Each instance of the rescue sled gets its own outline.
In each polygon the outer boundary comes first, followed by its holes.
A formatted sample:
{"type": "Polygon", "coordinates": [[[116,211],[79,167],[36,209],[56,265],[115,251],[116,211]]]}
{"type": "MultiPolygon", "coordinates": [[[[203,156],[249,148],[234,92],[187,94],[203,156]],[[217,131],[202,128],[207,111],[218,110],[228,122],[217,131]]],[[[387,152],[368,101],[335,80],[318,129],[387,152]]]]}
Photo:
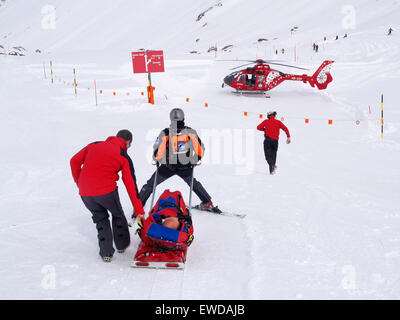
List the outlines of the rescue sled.
{"type": "Polygon", "coordinates": [[[190,212],[187,208],[180,191],[171,192],[170,190],[165,190],[149,213],[148,218],[139,220],[137,232],[141,239],[138,249],[135,255],[132,267],[141,268],[183,269],[186,261],[187,250],[194,238],[193,233],[194,232],[190,212]],[[179,222],[179,227],[174,229],[164,226],[162,222],[171,217],[177,218],[179,222]]]}

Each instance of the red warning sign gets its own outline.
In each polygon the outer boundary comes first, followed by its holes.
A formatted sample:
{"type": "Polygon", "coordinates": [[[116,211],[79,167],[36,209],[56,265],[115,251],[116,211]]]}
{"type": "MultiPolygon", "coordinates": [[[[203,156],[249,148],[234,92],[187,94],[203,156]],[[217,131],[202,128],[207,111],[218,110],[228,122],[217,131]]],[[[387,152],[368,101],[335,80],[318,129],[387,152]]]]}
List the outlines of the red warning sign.
{"type": "Polygon", "coordinates": [[[132,56],[133,68],[134,73],[149,73],[164,72],[164,62],[163,51],[143,51],[141,52],[132,52],[132,56]]]}

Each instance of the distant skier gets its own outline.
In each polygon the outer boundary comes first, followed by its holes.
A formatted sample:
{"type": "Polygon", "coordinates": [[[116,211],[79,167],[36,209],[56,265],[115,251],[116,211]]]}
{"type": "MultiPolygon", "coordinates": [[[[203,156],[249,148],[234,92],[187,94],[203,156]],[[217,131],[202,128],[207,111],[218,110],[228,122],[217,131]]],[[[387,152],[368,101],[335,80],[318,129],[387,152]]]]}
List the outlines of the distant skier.
{"type": "Polygon", "coordinates": [[[317,50],[316,49],[316,45],[317,44],[313,43],[313,51],[317,50]]]}
{"type": "MultiPolygon", "coordinates": [[[[160,184],[171,177],[177,175],[185,181],[190,187],[194,166],[200,161],[204,154],[204,147],[196,131],[189,127],[185,126],[185,116],[183,110],[176,108],[170,112],[170,127],[161,131],[153,147],[153,159],[160,165],[157,169],[157,176],[156,185],[160,184]]],[[[193,190],[201,200],[200,209],[210,211],[219,211],[218,207],[214,207],[210,196],[200,182],[195,179],[193,181],[193,190]]],[[[152,193],[156,175],[155,172],[140,191],[139,196],[144,207],[146,202],[152,193]]]]}
{"type": "Polygon", "coordinates": [[[391,35],[393,31],[393,29],[391,28],[389,28],[388,35],[391,35]]]}
{"type": "Polygon", "coordinates": [[[339,36],[337,35],[335,40],[339,40],[339,36]]]}
{"type": "Polygon", "coordinates": [[[269,165],[269,170],[271,175],[274,174],[277,167],[276,164],[278,145],[280,131],[281,129],[287,134],[287,139],[286,143],[289,144],[291,143],[291,139],[289,131],[287,127],[280,121],[276,119],[277,114],[276,110],[268,113],[268,119],[264,121],[259,125],[258,125],[256,130],[263,131],[265,136],[264,145],[264,151],[266,160],[269,165]]]}
{"type": "Polygon", "coordinates": [[[131,146],[132,140],[132,133],[127,130],[121,130],[114,136],[107,138],[107,140],[102,142],[95,142],[88,145],[71,158],[70,163],[73,178],[79,189],[79,193],[84,204],[92,214],[92,220],[96,225],[100,250],[99,254],[105,262],[110,262],[115,251],[113,245],[113,239],[119,253],[123,253],[130,243],[130,234],[128,228],[127,220],[124,214],[120,201],[116,181],[120,179],[118,173],[122,170],[122,178],[130,198],[136,216],[140,216],[144,215],[144,210],[141,202],[138,196],[138,190],[136,184],[135,171],[131,159],[127,153],[127,149],[131,146]],[[108,211],[110,211],[112,216],[112,229],[110,224],[108,211]]]}
{"type": "Polygon", "coordinates": [[[348,36],[347,32],[343,37],[343,38],[347,38],[348,36]]]}
{"type": "Polygon", "coordinates": [[[316,53],[318,53],[319,47],[319,45],[316,45],[315,50],[316,53]]]}

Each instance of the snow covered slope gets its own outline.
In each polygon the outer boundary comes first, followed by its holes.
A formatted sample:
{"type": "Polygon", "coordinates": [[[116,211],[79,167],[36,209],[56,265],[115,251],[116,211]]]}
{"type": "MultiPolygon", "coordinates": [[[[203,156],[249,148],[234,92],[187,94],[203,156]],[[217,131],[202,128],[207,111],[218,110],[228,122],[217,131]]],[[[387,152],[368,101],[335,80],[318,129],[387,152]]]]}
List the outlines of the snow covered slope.
{"type": "MultiPolygon", "coordinates": [[[[400,236],[399,190],[400,186],[400,158],[399,63],[400,1],[338,1],[247,1],[231,0],[209,1],[81,1],[7,0],[0,8],[0,51],[8,53],[19,45],[27,50],[24,57],[0,55],[1,140],[0,147],[0,195],[2,202],[0,220],[0,298],[109,299],[311,299],[399,298],[400,236]],[[247,214],[245,221],[194,212],[195,241],[189,250],[186,271],[135,270],[129,267],[139,240],[132,232],[132,244],[124,255],[116,254],[112,264],[104,264],[98,256],[95,228],[79,197],[69,170],[69,158],[89,142],[105,139],[123,127],[134,131],[134,143],[129,152],[134,161],[139,189],[153,173],[148,154],[159,130],[167,126],[170,108],[184,107],[188,125],[197,129],[206,146],[206,158],[195,174],[221,208],[247,214]],[[222,78],[241,62],[219,62],[215,60],[256,58],[280,59],[315,70],[324,59],[336,60],[332,70],[334,81],[326,91],[320,92],[301,83],[285,83],[270,92],[271,98],[233,95],[230,89],[221,89],[222,78]],[[262,149],[263,134],[255,131],[260,115],[276,109],[293,135],[292,145],[280,144],[277,175],[269,177],[262,149]],[[141,94],[147,84],[146,76],[132,75],[130,51],[143,48],[165,50],[166,73],[153,75],[153,84],[156,88],[156,106],[149,106],[141,94]],[[380,95],[385,93],[385,138],[380,137],[380,95]],[[78,97],[73,97],[72,68],[78,75],[78,97]],[[103,92],[96,108],[93,89],[93,80],[103,92]],[[49,61],[54,65],[55,83],[49,81],[49,61]],[[321,46],[317,54],[311,49],[314,41],[321,46]],[[391,37],[386,36],[389,26],[395,30],[391,37]],[[216,44],[218,52],[207,50],[216,44]],[[47,69],[44,80],[43,61],[47,69]]],[[[187,199],[188,187],[176,177],[159,186],[157,194],[166,188],[182,190],[187,199]]],[[[127,217],[132,209],[124,188],[120,183],[120,195],[127,217]]]]}

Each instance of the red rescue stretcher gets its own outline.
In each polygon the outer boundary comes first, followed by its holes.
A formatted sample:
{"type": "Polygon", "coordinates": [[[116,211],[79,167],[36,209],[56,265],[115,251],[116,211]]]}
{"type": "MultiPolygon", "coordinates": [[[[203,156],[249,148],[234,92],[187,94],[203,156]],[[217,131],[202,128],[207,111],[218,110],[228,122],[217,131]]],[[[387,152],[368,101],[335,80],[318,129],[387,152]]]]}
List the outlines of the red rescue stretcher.
{"type": "Polygon", "coordinates": [[[194,237],[193,233],[194,231],[190,214],[183,199],[181,192],[177,191],[173,192],[169,190],[165,190],[149,213],[147,219],[140,219],[138,222],[139,227],[137,232],[141,239],[139,246],[132,263],[132,267],[143,268],[183,269],[186,261],[187,250],[193,241],[194,237]],[[176,229],[168,228],[162,224],[168,217],[177,217],[180,226],[176,229]]]}

